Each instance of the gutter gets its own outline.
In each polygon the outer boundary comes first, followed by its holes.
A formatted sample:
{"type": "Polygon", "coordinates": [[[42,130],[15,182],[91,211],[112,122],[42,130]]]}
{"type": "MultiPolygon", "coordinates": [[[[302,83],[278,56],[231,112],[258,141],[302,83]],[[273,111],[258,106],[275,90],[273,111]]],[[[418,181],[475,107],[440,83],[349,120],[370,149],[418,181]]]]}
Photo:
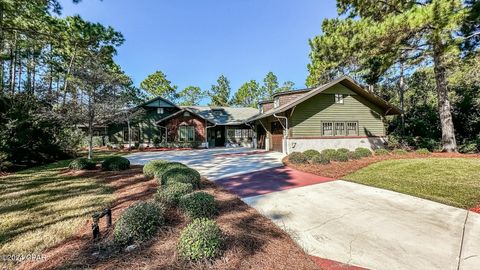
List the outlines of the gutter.
{"type": "Polygon", "coordinates": [[[280,120],[280,122],[284,128],[285,130],[284,137],[285,141],[284,145],[285,149],[285,154],[289,155],[288,150],[288,118],[284,116],[277,116],[275,112],[274,114],[272,115],[278,119],[285,119],[285,125],[284,127],[280,120]]]}

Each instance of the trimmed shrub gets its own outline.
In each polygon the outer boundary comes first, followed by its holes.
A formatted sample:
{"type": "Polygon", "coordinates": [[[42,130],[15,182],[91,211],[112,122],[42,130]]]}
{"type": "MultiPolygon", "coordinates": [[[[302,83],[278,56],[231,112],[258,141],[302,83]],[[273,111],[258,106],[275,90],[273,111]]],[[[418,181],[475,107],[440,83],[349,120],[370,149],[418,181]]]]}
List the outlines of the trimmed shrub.
{"type": "Polygon", "coordinates": [[[186,168],[187,166],[181,163],[177,162],[168,162],[166,163],[157,165],[156,168],[154,172],[154,176],[159,182],[159,184],[161,184],[161,180],[163,175],[165,172],[175,168],[186,168]]]}
{"type": "Polygon", "coordinates": [[[213,196],[207,193],[203,192],[197,192],[191,193],[180,197],[179,204],[180,207],[187,216],[192,219],[206,217],[211,217],[217,213],[217,208],[215,200],[213,196]]]}
{"type": "Polygon", "coordinates": [[[155,202],[139,202],[127,208],[121,216],[115,226],[114,235],[115,242],[121,245],[126,245],[132,242],[144,241],[153,237],[161,226],[165,224],[165,206],[155,202]]]}
{"type": "Polygon", "coordinates": [[[355,154],[361,158],[362,157],[368,157],[372,156],[372,151],[370,149],[366,148],[363,148],[359,147],[361,148],[356,148],[354,152],[355,152],[355,154]]]}
{"type": "Polygon", "coordinates": [[[101,165],[102,165],[102,169],[106,171],[116,171],[125,170],[130,168],[130,161],[127,159],[123,157],[117,156],[112,156],[114,157],[109,157],[104,160],[101,165]]]}
{"type": "Polygon", "coordinates": [[[223,238],[222,233],[215,221],[204,218],[200,219],[196,219],[185,228],[181,233],[177,247],[180,255],[184,258],[191,260],[211,259],[219,255],[223,244],[223,238]]]}
{"type": "Polygon", "coordinates": [[[164,203],[168,205],[177,205],[181,197],[182,196],[190,193],[193,192],[193,188],[191,184],[187,183],[175,182],[171,183],[162,188],[159,188],[156,195],[156,200],[160,202],[164,203]]]}
{"type": "Polygon", "coordinates": [[[340,148],[335,151],[339,152],[344,153],[348,153],[351,151],[349,149],[345,148],[340,148]]]}
{"type": "Polygon", "coordinates": [[[320,154],[315,156],[311,159],[311,162],[314,164],[323,164],[323,165],[331,163],[330,162],[330,160],[324,157],[324,156],[320,154]]]}
{"type": "Polygon", "coordinates": [[[379,149],[375,149],[374,152],[376,156],[390,155],[389,154],[391,153],[386,149],[381,148],[379,149]]]}
{"type": "Polygon", "coordinates": [[[350,150],[349,152],[337,151],[333,157],[332,156],[332,160],[336,161],[345,162],[349,160],[350,150]]]}
{"type": "Polygon", "coordinates": [[[416,154],[427,155],[431,153],[428,149],[424,148],[419,148],[421,149],[418,149],[414,152],[418,153],[416,154]]]}
{"type": "Polygon", "coordinates": [[[75,170],[92,170],[96,168],[96,164],[94,161],[90,160],[87,158],[77,158],[70,162],[69,167],[70,169],[75,170]]]}
{"type": "Polygon", "coordinates": [[[393,152],[393,154],[400,155],[404,155],[408,153],[406,150],[402,149],[395,149],[391,152],[393,152]]]}
{"type": "Polygon", "coordinates": [[[170,161],[164,160],[153,160],[146,163],[143,168],[143,173],[145,177],[153,177],[158,168],[169,162],[170,161]]]}
{"type": "Polygon", "coordinates": [[[356,160],[361,159],[363,157],[362,154],[355,151],[352,151],[348,153],[348,155],[349,159],[356,160]]]}
{"type": "Polygon", "coordinates": [[[291,163],[296,164],[303,164],[308,162],[308,159],[306,155],[300,152],[291,152],[293,153],[289,154],[288,159],[291,163]]]}
{"type": "Polygon", "coordinates": [[[306,156],[306,157],[308,160],[312,160],[313,158],[314,157],[320,155],[320,152],[316,150],[310,149],[311,150],[307,150],[302,153],[306,156]]]}
{"type": "Polygon", "coordinates": [[[172,168],[163,173],[160,180],[161,180],[161,185],[165,185],[169,184],[173,182],[178,182],[191,184],[193,188],[198,189],[196,188],[200,188],[200,183],[201,177],[199,172],[191,168],[184,166],[186,167],[178,167],[172,168]]]}
{"type": "Polygon", "coordinates": [[[334,149],[326,149],[322,151],[321,154],[323,156],[327,159],[329,160],[333,160],[333,158],[336,154],[338,152],[334,149]]]}

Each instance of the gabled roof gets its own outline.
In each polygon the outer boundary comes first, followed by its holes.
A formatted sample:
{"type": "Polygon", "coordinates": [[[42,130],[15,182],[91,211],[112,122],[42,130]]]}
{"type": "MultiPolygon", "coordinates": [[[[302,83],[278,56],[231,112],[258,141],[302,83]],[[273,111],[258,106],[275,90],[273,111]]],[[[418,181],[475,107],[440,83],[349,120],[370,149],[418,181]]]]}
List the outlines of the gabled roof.
{"type": "Polygon", "coordinates": [[[297,98],[288,103],[282,105],[276,108],[271,109],[267,111],[262,114],[256,113],[258,114],[253,117],[247,120],[249,121],[253,121],[279,113],[283,112],[297,105],[322,92],[332,87],[337,84],[341,84],[345,86],[359,95],[365,98],[369,101],[383,109],[385,111],[385,115],[390,115],[401,114],[402,112],[400,109],[372,93],[368,92],[359,85],[351,78],[347,76],[343,76],[339,78],[328,83],[312,89],[306,92],[297,98]]]}
{"type": "Polygon", "coordinates": [[[175,113],[157,121],[157,123],[160,123],[176,116],[186,111],[187,111],[213,124],[220,125],[237,125],[244,124],[246,120],[254,116],[258,113],[258,109],[252,108],[223,107],[197,106],[181,106],[179,111],[175,113]]]}
{"type": "MultiPolygon", "coordinates": [[[[156,102],[162,101],[167,104],[171,105],[172,107],[180,109],[177,105],[170,101],[166,99],[159,96],[154,98],[153,98],[137,106],[136,107],[136,108],[148,106],[151,104],[154,104],[156,102]]],[[[157,106],[152,106],[155,107],[157,106]]]]}

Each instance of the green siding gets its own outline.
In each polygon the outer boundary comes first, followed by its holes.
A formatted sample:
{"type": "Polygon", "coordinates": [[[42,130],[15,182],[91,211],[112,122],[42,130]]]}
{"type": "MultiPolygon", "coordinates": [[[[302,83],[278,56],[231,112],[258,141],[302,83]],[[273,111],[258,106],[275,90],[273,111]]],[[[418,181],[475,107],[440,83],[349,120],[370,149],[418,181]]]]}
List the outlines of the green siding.
{"type": "MultiPolygon", "coordinates": [[[[170,115],[179,110],[173,109],[168,109],[164,111],[164,114],[158,114],[156,108],[150,109],[146,108],[145,114],[141,118],[136,121],[131,123],[131,127],[140,128],[140,143],[153,143],[153,138],[161,136],[163,129],[156,124],[157,121],[170,115]]],[[[110,142],[113,143],[126,143],[123,139],[123,128],[127,126],[126,124],[117,124],[109,126],[110,142]]]]}
{"type": "Polygon", "coordinates": [[[315,137],[322,136],[321,131],[321,125],[322,121],[358,121],[359,136],[385,136],[385,128],[382,119],[382,110],[369,102],[362,97],[353,93],[351,90],[341,85],[337,85],[315,96],[296,106],[290,119],[291,128],[290,132],[293,137],[315,137]],[[335,104],[334,97],[334,93],[341,93],[346,95],[343,104],[335,104]]]}

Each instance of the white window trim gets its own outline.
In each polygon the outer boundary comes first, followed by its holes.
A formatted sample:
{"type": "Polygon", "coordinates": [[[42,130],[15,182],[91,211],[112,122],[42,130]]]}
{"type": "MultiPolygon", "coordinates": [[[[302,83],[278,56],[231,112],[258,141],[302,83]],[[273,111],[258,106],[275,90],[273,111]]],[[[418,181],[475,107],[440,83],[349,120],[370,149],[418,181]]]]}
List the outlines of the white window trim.
{"type": "Polygon", "coordinates": [[[342,94],[335,94],[335,104],[344,104],[344,100],[345,96],[342,94]]]}
{"type": "Polygon", "coordinates": [[[157,114],[164,114],[164,108],[157,108],[157,114]]]}

